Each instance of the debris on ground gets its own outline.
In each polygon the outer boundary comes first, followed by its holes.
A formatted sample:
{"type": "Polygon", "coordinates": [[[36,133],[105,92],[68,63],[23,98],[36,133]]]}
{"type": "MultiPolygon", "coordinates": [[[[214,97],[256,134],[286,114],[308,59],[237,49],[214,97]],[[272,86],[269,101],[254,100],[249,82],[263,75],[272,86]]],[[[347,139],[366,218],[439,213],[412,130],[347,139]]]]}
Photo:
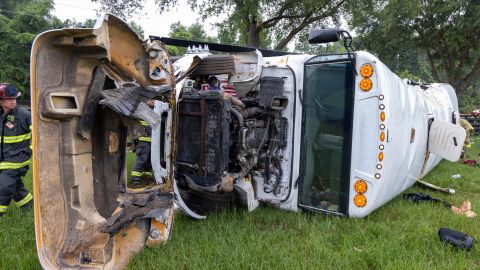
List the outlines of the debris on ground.
{"type": "Polygon", "coordinates": [[[447,228],[441,228],[437,231],[441,241],[445,242],[450,244],[457,248],[468,250],[472,248],[474,242],[474,238],[473,237],[463,233],[462,232],[447,228]]]}
{"type": "Polygon", "coordinates": [[[416,203],[420,202],[421,201],[429,201],[437,203],[443,203],[443,204],[446,208],[450,208],[451,206],[451,204],[446,201],[445,201],[438,199],[432,197],[427,194],[419,193],[407,193],[403,195],[403,198],[411,202],[416,203]]]}
{"type": "Polygon", "coordinates": [[[455,174],[450,177],[453,179],[457,179],[461,178],[461,175],[459,174],[455,174]]]}
{"type": "Polygon", "coordinates": [[[436,203],[441,203],[445,206],[443,207],[449,208],[456,214],[463,215],[467,217],[472,218],[476,216],[476,213],[471,210],[471,205],[470,201],[466,201],[462,202],[461,206],[457,207],[444,200],[442,200],[434,198],[427,194],[419,193],[407,193],[403,195],[403,198],[411,202],[416,203],[424,201],[430,201],[436,203]]]}
{"type": "Polygon", "coordinates": [[[421,187],[428,188],[433,190],[440,191],[450,194],[454,194],[455,193],[455,189],[440,187],[424,181],[418,180],[417,180],[416,184],[420,185],[421,187]]]}
{"type": "Polygon", "coordinates": [[[463,201],[460,207],[457,207],[452,205],[451,208],[452,210],[455,214],[464,215],[470,218],[472,218],[476,216],[476,212],[475,214],[471,209],[471,205],[470,201],[463,201]]]}
{"type": "Polygon", "coordinates": [[[465,164],[471,166],[479,166],[478,162],[476,160],[472,159],[467,159],[462,162],[465,164]]]}

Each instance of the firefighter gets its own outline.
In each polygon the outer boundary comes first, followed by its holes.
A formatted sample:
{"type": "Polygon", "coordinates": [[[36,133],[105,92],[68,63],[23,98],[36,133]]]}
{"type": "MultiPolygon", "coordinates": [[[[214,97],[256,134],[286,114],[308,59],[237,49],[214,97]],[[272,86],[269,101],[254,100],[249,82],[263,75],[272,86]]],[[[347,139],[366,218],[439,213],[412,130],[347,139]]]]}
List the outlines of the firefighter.
{"type": "Polygon", "coordinates": [[[12,84],[0,84],[0,123],[2,124],[0,146],[0,217],[5,213],[12,199],[15,201],[17,206],[23,209],[28,209],[32,207],[33,203],[33,196],[25,187],[21,179],[25,175],[29,168],[31,153],[31,117],[29,112],[16,104],[16,100],[21,94],[12,84]]]}
{"type": "MultiPolygon", "coordinates": [[[[146,135],[142,136],[135,140],[134,144],[136,145],[135,149],[136,157],[136,161],[131,173],[132,188],[140,188],[142,179],[147,178],[151,179],[153,176],[151,162],[151,136],[152,130],[148,123],[140,119],[140,123],[144,128],[146,135]]],[[[154,100],[152,99],[147,101],[147,106],[154,107],[154,100]]]]}
{"type": "Polygon", "coordinates": [[[472,125],[465,119],[461,118],[460,121],[460,126],[462,126],[466,131],[466,136],[464,146],[467,148],[471,148],[471,141],[470,137],[473,135],[474,131],[474,129],[472,125]]]}

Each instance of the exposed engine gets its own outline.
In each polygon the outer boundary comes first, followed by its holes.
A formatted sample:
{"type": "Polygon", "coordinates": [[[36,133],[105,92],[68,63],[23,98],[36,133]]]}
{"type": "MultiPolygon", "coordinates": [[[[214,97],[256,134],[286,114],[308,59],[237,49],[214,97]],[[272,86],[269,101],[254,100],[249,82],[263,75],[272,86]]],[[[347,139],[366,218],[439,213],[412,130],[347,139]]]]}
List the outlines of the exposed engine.
{"type": "Polygon", "coordinates": [[[284,80],[280,77],[262,77],[254,88],[243,96],[237,96],[232,85],[217,79],[215,76],[198,76],[186,81],[178,105],[179,118],[177,124],[177,144],[178,148],[176,160],[177,174],[176,178],[181,189],[182,196],[192,209],[200,212],[222,209],[234,201],[233,187],[236,182],[242,179],[253,180],[262,178],[263,186],[263,192],[277,196],[285,190],[281,183],[283,173],[281,163],[287,143],[288,120],[282,117],[282,111],[288,106],[288,99],[283,95],[284,87],[284,80]],[[199,197],[215,202],[209,206],[207,202],[202,201],[203,205],[199,206],[199,197]]]}

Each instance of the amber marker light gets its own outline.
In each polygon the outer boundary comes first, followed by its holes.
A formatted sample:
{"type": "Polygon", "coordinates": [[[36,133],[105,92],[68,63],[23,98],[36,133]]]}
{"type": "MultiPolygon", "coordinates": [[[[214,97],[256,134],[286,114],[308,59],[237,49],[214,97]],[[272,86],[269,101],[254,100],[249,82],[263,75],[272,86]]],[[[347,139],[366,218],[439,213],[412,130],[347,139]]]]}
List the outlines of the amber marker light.
{"type": "Polygon", "coordinates": [[[382,151],[380,152],[379,152],[378,156],[378,160],[381,161],[383,161],[384,155],[382,151]]]}
{"type": "Polygon", "coordinates": [[[367,199],[365,195],[361,194],[356,194],[354,198],[354,202],[355,206],[360,207],[364,207],[366,205],[367,201],[367,199]]]}
{"type": "Polygon", "coordinates": [[[385,121],[385,112],[381,112],[380,115],[380,119],[381,121],[385,121]]]}
{"type": "Polygon", "coordinates": [[[365,78],[360,81],[360,88],[361,90],[366,92],[371,90],[373,85],[372,81],[369,78],[365,78]]]}
{"type": "Polygon", "coordinates": [[[385,139],[385,134],[386,133],[382,132],[380,134],[380,140],[383,142],[385,139]]]}
{"type": "Polygon", "coordinates": [[[362,180],[358,180],[358,182],[357,180],[354,186],[354,190],[358,193],[362,194],[366,192],[368,188],[368,186],[366,182],[367,181],[362,180]]]}
{"type": "Polygon", "coordinates": [[[374,71],[373,67],[370,64],[366,64],[362,66],[360,72],[361,76],[365,78],[368,78],[372,76],[374,71]]]}

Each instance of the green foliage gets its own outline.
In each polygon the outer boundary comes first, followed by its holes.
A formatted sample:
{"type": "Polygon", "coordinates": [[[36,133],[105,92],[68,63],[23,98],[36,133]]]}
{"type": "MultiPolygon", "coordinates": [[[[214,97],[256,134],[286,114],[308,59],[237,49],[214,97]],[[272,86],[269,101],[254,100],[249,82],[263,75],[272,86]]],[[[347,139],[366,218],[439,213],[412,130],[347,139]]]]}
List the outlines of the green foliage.
{"type": "MultiPolygon", "coordinates": [[[[79,22],[74,19],[67,19],[64,21],[60,21],[59,19],[58,23],[52,25],[52,28],[56,29],[63,28],[93,28],[96,22],[96,19],[87,19],[83,22],[79,22]]],[[[138,35],[140,39],[144,40],[145,39],[145,35],[144,30],[141,25],[133,21],[131,21],[127,23],[132,30],[138,35]]]]}
{"type": "Polygon", "coordinates": [[[101,3],[101,11],[113,14],[126,21],[128,17],[138,13],[142,8],[146,1],[144,0],[92,0],[92,2],[101,3]]]}
{"type": "MultiPolygon", "coordinates": [[[[253,45],[249,43],[249,37],[247,31],[242,31],[245,27],[240,20],[235,19],[233,14],[232,17],[220,23],[215,24],[218,31],[217,37],[219,41],[224,44],[232,44],[246,46],[253,45]]],[[[263,48],[269,48],[273,46],[272,35],[272,31],[269,29],[265,29],[260,32],[259,39],[259,45],[256,47],[263,48]]]]}
{"type": "MultiPolygon", "coordinates": [[[[195,1],[190,1],[192,8],[197,8],[204,18],[210,16],[214,16],[220,13],[227,13],[227,19],[221,24],[225,26],[238,37],[238,43],[250,46],[272,48],[279,50],[284,49],[290,41],[300,34],[305,32],[312,28],[316,28],[323,25],[330,25],[339,19],[345,0],[337,0],[333,1],[321,0],[310,0],[304,1],[284,0],[280,1],[264,0],[247,0],[239,1],[218,0],[205,2],[201,5],[197,5],[195,1]]],[[[161,4],[176,1],[164,0],[156,0],[161,4]]]]}
{"type": "MultiPolygon", "coordinates": [[[[16,86],[22,93],[22,99],[30,99],[30,54],[32,43],[36,36],[42,32],[52,29],[65,28],[92,28],[96,20],[89,19],[84,22],[78,22],[74,20],[69,20],[61,21],[50,13],[53,11],[54,4],[53,0],[6,0],[0,2],[0,82],[9,82],[16,86]]],[[[129,22],[130,26],[143,38],[143,30],[139,25],[134,22],[129,22]]]]}
{"type": "MultiPolygon", "coordinates": [[[[210,42],[216,42],[216,39],[207,35],[206,31],[204,30],[203,25],[198,22],[195,23],[190,26],[186,26],[180,22],[173,23],[170,28],[169,36],[173,38],[201,41],[210,42]]],[[[186,48],[184,48],[173,46],[167,46],[167,49],[170,55],[175,56],[181,56],[186,52],[186,48]]]]}
{"type": "Polygon", "coordinates": [[[459,109],[461,113],[471,113],[473,110],[480,109],[480,86],[478,83],[475,85],[473,85],[469,87],[459,95],[459,109]]]}
{"type": "Polygon", "coordinates": [[[235,30],[235,26],[230,23],[220,23],[216,25],[218,32],[217,37],[219,42],[225,44],[234,44],[245,45],[245,43],[242,44],[239,40],[239,35],[238,31],[235,30]]]}
{"type": "Polygon", "coordinates": [[[95,24],[96,20],[92,19],[87,19],[86,21],[82,22],[78,22],[74,19],[66,19],[65,21],[61,22],[60,23],[56,28],[93,28],[93,27],[95,24]]]}
{"type": "MultiPolygon", "coordinates": [[[[274,1],[270,0],[240,0],[236,1],[226,0],[218,0],[202,1],[188,0],[189,7],[199,12],[203,19],[225,13],[227,18],[219,25],[220,40],[254,47],[272,47],[278,50],[284,49],[298,34],[306,31],[311,28],[338,23],[346,0],[307,0],[303,1],[289,0],[274,1]]],[[[122,17],[138,12],[144,6],[145,0],[91,0],[101,3],[103,10],[111,12],[122,17]]],[[[179,0],[154,0],[161,11],[166,11],[178,4],[179,0]]]]}
{"type": "Polygon", "coordinates": [[[477,39],[480,34],[480,2],[467,0],[449,1],[429,1],[415,0],[411,1],[393,0],[372,0],[352,3],[348,6],[351,15],[349,23],[361,37],[361,41],[366,47],[378,54],[380,59],[388,64],[394,71],[407,69],[425,81],[433,80],[437,82],[446,82],[451,84],[459,94],[476,81],[480,73],[480,44],[477,39]]]}
{"type": "Polygon", "coordinates": [[[0,82],[9,82],[15,85],[22,93],[24,98],[29,99],[30,87],[29,69],[31,45],[36,35],[39,33],[49,29],[54,25],[59,23],[59,20],[52,16],[50,12],[53,8],[53,0],[25,0],[19,1],[8,0],[0,2],[0,82]]]}
{"type": "MultiPolygon", "coordinates": [[[[64,28],[93,28],[96,22],[96,19],[87,19],[83,22],[79,22],[74,19],[67,19],[64,21],[57,21],[59,22],[51,26],[55,29],[64,28]]],[[[141,25],[133,21],[131,21],[127,23],[132,30],[143,40],[145,39],[145,35],[144,30],[141,25]]]]}
{"type": "Polygon", "coordinates": [[[401,78],[404,79],[408,79],[412,81],[418,82],[422,82],[423,81],[422,78],[417,75],[413,74],[410,70],[404,69],[406,70],[399,70],[395,73],[401,78]]]}
{"type": "Polygon", "coordinates": [[[140,25],[133,21],[130,21],[128,24],[137,35],[143,40],[145,39],[143,27],[142,29],[141,25],[140,25]]]}

